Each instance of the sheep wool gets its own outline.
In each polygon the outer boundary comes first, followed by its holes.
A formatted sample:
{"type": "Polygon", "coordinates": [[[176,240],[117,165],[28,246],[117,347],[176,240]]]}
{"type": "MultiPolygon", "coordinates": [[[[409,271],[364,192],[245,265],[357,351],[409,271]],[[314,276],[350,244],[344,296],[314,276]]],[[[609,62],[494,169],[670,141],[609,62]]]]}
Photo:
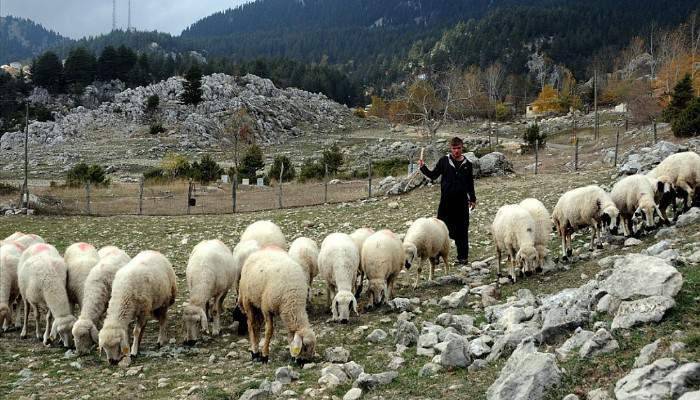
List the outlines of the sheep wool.
{"type": "Polygon", "coordinates": [[[71,330],[76,319],[72,314],[66,288],[66,281],[67,271],[64,260],[53,246],[43,243],[33,245],[23,252],[18,267],[18,282],[20,291],[24,304],[23,328],[20,337],[25,338],[27,334],[29,307],[31,307],[35,317],[35,332],[37,338],[41,338],[39,323],[40,314],[44,309],[48,309],[46,316],[46,329],[43,336],[43,342],[47,345],[59,335],[65,347],[72,347],[72,337],[71,330]]]}
{"type": "Polygon", "coordinates": [[[509,275],[514,283],[517,279],[517,274],[516,267],[525,272],[533,271],[538,264],[538,254],[535,248],[535,222],[530,213],[523,207],[519,205],[506,205],[499,208],[491,227],[496,248],[497,262],[497,272],[500,277],[500,266],[503,252],[510,262],[509,269],[509,275]]]}
{"type": "Polygon", "coordinates": [[[362,265],[364,265],[365,273],[369,282],[369,292],[370,304],[377,306],[383,303],[387,303],[393,296],[394,284],[405,263],[405,256],[402,242],[398,238],[391,230],[381,230],[368,237],[364,242],[362,250],[362,265]]]}
{"type": "MultiPolygon", "coordinates": [[[[695,192],[700,184],[700,155],[691,151],[670,155],[657,166],[648,173],[648,176],[655,178],[662,182],[669,183],[674,191],[677,191],[676,195],[682,198],[684,203],[684,210],[687,210],[692,204],[695,196],[695,192]]],[[[669,204],[665,203],[660,206],[665,219],[665,210],[669,204]]],[[[673,196],[672,204],[676,210],[675,196],[673,196]]]]}
{"type": "Polygon", "coordinates": [[[316,339],[310,325],[306,311],[306,304],[308,288],[307,278],[300,265],[281,248],[268,246],[247,258],[241,274],[239,303],[246,315],[252,356],[253,360],[268,361],[270,341],[273,333],[273,317],[278,315],[287,328],[291,356],[306,361],[314,356],[316,339]],[[260,330],[264,320],[265,332],[262,353],[259,352],[260,330]]]}
{"type": "Polygon", "coordinates": [[[110,364],[117,364],[123,357],[137,356],[147,318],[152,317],[159,321],[158,345],[162,346],[167,344],[166,326],[167,322],[167,313],[170,306],[174,304],[177,294],[177,282],[175,273],[170,262],[161,253],[153,251],[145,251],[140,253],[127,264],[116,272],[112,286],[112,294],[108,304],[107,312],[103,327],[99,332],[98,339],[100,352],[104,351],[110,364]],[[133,344],[129,349],[127,328],[134,321],[133,344]]]}
{"type": "Polygon", "coordinates": [[[411,225],[404,236],[403,245],[406,256],[406,267],[409,268],[415,263],[417,264],[417,270],[414,288],[416,288],[421,278],[423,264],[427,258],[430,263],[429,275],[428,280],[433,281],[435,268],[440,262],[440,258],[444,262],[446,275],[449,271],[449,264],[448,260],[450,248],[450,242],[448,229],[444,222],[436,218],[418,218],[411,225]]]}
{"type": "Polygon", "coordinates": [[[534,223],[534,242],[538,257],[538,268],[542,269],[548,252],[547,248],[552,230],[552,224],[550,214],[542,202],[537,199],[529,198],[520,202],[519,205],[527,210],[533,219],[534,223]]]}
{"type": "Polygon", "coordinates": [[[75,342],[77,354],[87,354],[98,341],[97,325],[103,320],[112,291],[112,284],[117,271],[127,264],[131,259],[125,252],[115,247],[111,247],[108,252],[103,252],[104,248],[100,250],[102,254],[97,264],[90,271],[85,281],[83,297],[83,304],[80,315],[72,330],[72,334],[75,342]]]}
{"type": "Polygon", "coordinates": [[[82,307],[82,301],[85,281],[91,269],[96,265],[100,258],[96,249],[91,244],[79,242],[72,245],[67,248],[64,255],[64,259],[68,272],[68,294],[71,304],[76,304],[82,307]]]}
{"type": "Polygon", "coordinates": [[[289,254],[304,270],[308,278],[308,283],[310,287],[314,277],[318,275],[318,260],[319,248],[315,241],[306,237],[299,237],[292,242],[289,249],[289,254]]]}
{"type": "Polygon", "coordinates": [[[654,220],[654,214],[658,209],[655,202],[656,179],[643,175],[632,175],[624,178],[617,182],[613,187],[611,191],[610,196],[618,209],[624,234],[626,236],[634,235],[633,218],[636,214],[643,213],[647,229],[651,229],[655,225],[654,220]]]}
{"type": "Polygon", "coordinates": [[[257,221],[247,227],[242,234],[240,238],[240,242],[251,240],[256,240],[261,247],[272,245],[282,248],[286,251],[288,247],[284,234],[278,225],[268,220],[260,220],[262,221],[257,221]]]}
{"type": "Polygon", "coordinates": [[[17,232],[2,241],[0,245],[0,321],[3,331],[7,331],[14,322],[16,328],[20,326],[21,309],[20,304],[21,298],[19,290],[17,271],[21,255],[27,247],[37,243],[44,243],[43,239],[35,235],[29,235],[19,232],[17,232]],[[12,319],[12,307],[16,308],[16,315],[14,321],[12,319]]]}
{"type": "Polygon", "coordinates": [[[359,252],[355,243],[349,235],[342,233],[331,233],[322,242],[318,260],[320,274],[327,284],[326,291],[328,305],[331,309],[333,320],[345,323],[349,322],[350,311],[354,310],[357,315],[357,303],[354,293],[358,268],[360,263],[359,252]]]}
{"type": "Polygon", "coordinates": [[[208,318],[212,318],[212,333],[217,337],[220,332],[220,317],[223,310],[223,303],[228,292],[238,282],[240,275],[240,270],[236,268],[233,255],[228,247],[219,240],[210,240],[197,243],[190,256],[186,271],[187,286],[190,294],[189,301],[185,304],[183,315],[185,335],[185,344],[193,344],[199,339],[200,329],[208,332],[208,318]],[[211,315],[206,315],[208,310],[211,315]]]}

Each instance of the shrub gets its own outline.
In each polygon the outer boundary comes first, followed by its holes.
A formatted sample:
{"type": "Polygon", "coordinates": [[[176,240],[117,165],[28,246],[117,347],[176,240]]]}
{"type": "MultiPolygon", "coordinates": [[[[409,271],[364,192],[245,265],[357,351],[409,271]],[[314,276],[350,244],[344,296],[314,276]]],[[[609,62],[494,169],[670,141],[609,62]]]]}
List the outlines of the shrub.
{"type": "Polygon", "coordinates": [[[33,111],[35,117],[39,122],[54,121],[54,118],[50,110],[45,107],[46,106],[39,105],[34,108],[33,111]]]}
{"type": "Polygon", "coordinates": [[[177,153],[170,152],[166,154],[161,162],[161,170],[163,171],[163,175],[171,179],[186,177],[190,176],[191,167],[190,163],[185,156],[177,153]]]}
{"type": "Polygon", "coordinates": [[[510,120],[512,117],[511,109],[510,108],[507,104],[500,102],[495,105],[495,116],[497,121],[503,121],[510,120]]]}
{"type": "Polygon", "coordinates": [[[679,117],[682,112],[689,106],[694,97],[693,92],[692,80],[690,74],[686,74],[674,87],[670,102],[666,109],[664,110],[662,115],[665,121],[673,123],[675,118],[679,117]]]}
{"type": "Polygon", "coordinates": [[[15,186],[7,183],[0,182],[0,195],[9,195],[17,193],[19,193],[19,189],[15,186]]]}
{"type": "Polygon", "coordinates": [[[157,94],[153,94],[147,98],[145,106],[146,108],[146,112],[148,113],[152,113],[156,111],[158,109],[160,100],[159,101],[159,97],[157,94]]]}
{"type": "Polygon", "coordinates": [[[269,179],[277,181],[279,178],[282,166],[284,166],[284,171],[282,177],[283,181],[288,182],[293,180],[296,175],[296,171],[288,157],[283,155],[275,157],[273,164],[268,175],[269,179]]]}
{"type": "Polygon", "coordinates": [[[366,118],[366,113],[364,109],[360,107],[358,107],[353,110],[353,114],[357,117],[362,118],[366,118]]]}
{"type": "Polygon", "coordinates": [[[204,155],[199,163],[195,161],[192,165],[189,174],[191,178],[200,182],[203,184],[218,180],[225,170],[208,155],[204,155]]]}
{"type": "Polygon", "coordinates": [[[373,176],[379,177],[392,176],[401,176],[407,173],[408,160],[396,157],[396,158],[381,160],[373,162],[372,166],[372,170],[373,176]]]}
{"type": "Polygon", "coordinates": [[[161,123],[154,123],[150,125],[149,129],[149,133],[152,135],[157,135],[157,134],[166,132],[166,130],[161,123]]]}
{"type": "Polygon", "coordinates": [[[540,131],[538,124],[534,124],[529,126],[524,133],[523,138],[527,144],[529,149],[534,150],[535,148],[535,144],[538,143],[540,149],[541,148],[545,147],[547,137],[545,133],[540,131]]]}
{"type": "Polygon", "coordinates": [[[158,167],[149,167],[143,174],[144,180],[147,181],[160,181],[164,179],[165,177],[165,172],[162,168],[158,167]]]}
{"type": "Polygon", "coordinates": [[[77,164],[67,172],[66,181],[66,186],[75,187],[81,186],[89,182],[93,185],[98,186],[107,186],[110,184],[110,180],[106,176],[105,169],[98,165],[91,165],[89,166],[85,163],[82,162],[77,164]]]}
{"type": "Polygon", "coordinates": [[[246,152],[241,160],[240,171],[239,179],[246,178],[250,178],[252,183],[256,178],[256,171],[264,167],[263,155],[262,150],[259,146],[253,144],[247,148],[246,152]]]}
{"type": "Polygon", "coordinates": [[[689,104],[672,122],[672,128],[674,136],[681,137],[690,137],[700,135],[700,98],[694,98],[689,104]]]}
{"type": "Polygon", "coordinates": [[[309,180],[319,180],[324,179],[325,175],[325,166],[319,160],[315,160],[307,159],[302,165],[299,175],[299,179],[301,182],[305,182],[309,180]]]}
{"type": "Polygon", "coordinates": [[[330,175],[336,174],[343,163],[343,155],[340,150],[337,144],[335,144],[323,152],[323,157],[322,164],[328,165],[328,171],[330,175]]]}

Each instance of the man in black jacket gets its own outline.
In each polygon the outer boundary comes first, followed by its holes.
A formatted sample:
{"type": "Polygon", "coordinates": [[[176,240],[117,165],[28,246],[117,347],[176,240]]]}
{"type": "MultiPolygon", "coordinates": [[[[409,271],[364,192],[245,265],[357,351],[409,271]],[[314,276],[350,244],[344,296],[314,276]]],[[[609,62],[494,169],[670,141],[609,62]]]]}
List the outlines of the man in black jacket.
{"type": "Polygon", "coordinates": [[[457,263],[466,265],[468,257],[468,240],[469,210],[476,207],[476,200],[472,170],[472,165],[462,153],[463,149],[463,142],[460,138],[456,137],[450,140],[451,153],[440,158],[432,171],[425,166],[423,160],[419,160],[420,171],[430,179],[434,180],[441,176],[441,195],[437,217],[447,225],[450,237],[454,240],[457,248],[457,263]]]}

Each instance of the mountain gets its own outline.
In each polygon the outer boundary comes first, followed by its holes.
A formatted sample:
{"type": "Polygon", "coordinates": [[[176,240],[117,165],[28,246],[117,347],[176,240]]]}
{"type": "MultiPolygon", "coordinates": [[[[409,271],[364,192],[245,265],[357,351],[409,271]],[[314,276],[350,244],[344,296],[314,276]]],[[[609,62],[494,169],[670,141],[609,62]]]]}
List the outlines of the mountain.
{"type": "Polygon", "coordinates": [[[0,18],[0,64],[2,64],[31,58],[50,48],[54,48],[63,45],[70,45],[72,41],[28,19],[6,16],[0,18]]]}

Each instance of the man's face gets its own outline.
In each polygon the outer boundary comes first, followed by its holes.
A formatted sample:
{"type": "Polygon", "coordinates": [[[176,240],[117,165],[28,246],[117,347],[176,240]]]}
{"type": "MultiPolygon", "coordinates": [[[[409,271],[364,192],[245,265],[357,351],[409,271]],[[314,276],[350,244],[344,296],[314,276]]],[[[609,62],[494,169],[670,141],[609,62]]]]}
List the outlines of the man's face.
{"type": "Polygon", "coordinates": [[[463,146],[462,145],[459,145],[455,146],[451,146],[451,153],[454,158],[460,158],[462,155],[463,146]]]}

